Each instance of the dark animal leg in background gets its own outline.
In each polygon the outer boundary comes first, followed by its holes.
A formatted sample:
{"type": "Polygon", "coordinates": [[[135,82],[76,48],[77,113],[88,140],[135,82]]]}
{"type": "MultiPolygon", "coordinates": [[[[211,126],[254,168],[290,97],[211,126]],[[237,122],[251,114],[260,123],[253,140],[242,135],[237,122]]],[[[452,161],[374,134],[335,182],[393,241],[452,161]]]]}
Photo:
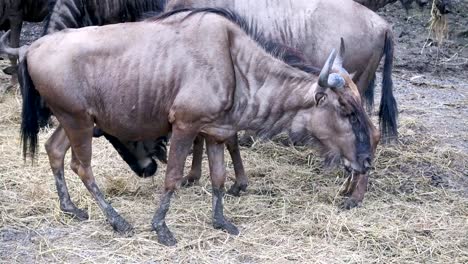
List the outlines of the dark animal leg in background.
{"type": "Polygon", "coordinates": [[[187,186],[192,186],[198,183],[201,177],[201,172],[203,153],[204,138],[200,135],[195,138],[195,139],[193,143],[193,153],[192,164],[191,169],[189,173],[182,181],[182,186],[189,187],[187,186]]]}
{"type": "MultiPolygon", "coordinates": [[[[74,123],[74,127],[80,127],[77,129],[68,128],[67,134],[69,138],[72,148],[72,167],[74,171],[76,171],[82,181],[88,190],[92,195],[103,212],[114,230],[122,234],[130,234],[133,229],[131,225],[115,211],[115,210],[105,199],[101,191],[96,184],[94,176],[91,167],[92,144],[93,128],[93,122],[90,120],[78,120],[75,118],[70,121],[74,123]]],[[[67,130],[67,128],[64,124],[64,129],[67,130]]]]}
{"type": "Polygon", "coordinates": [[[226,146],[230,154],[233,163],[235,174],[235,182],[228,191],[228,194],[235,196],[240,196],[240,191],[246,191],[248,184],[248,179],[245,173],[244,167],[242,161],[238,142],[238,138],[237,134],[226,141],[226,146]]]}
{"type": "Polygon", "coordinates": [[[210,138],[206,138],[208,158],[209,161],[210,173],[212,184],[212,202],[213,224],[214,228],[224,230],[233,235],[238,235],[239,233],[238,228],[225,219],[223,211],[223,205],[224,187],[225,179],[224,148],[224,144],[219,144],[210,138]]]}
{"type": "MultiPolygon", "coordinates": [[[[23,19],[21,14],[15,14],[10,17],[10,29],[11,27],[10,43],[11,47],[15,48],[19,47],[20,34],[21,32],[23,19]]],[[[12,66],[7,68],[3,71],[6,71],[10,73],[12,73],[12,79],[15,83],[17,79],[17,62],[18,58],[15,56],[10,56],[11,65],[12,66]]]]}
{"type": "Polygon", "coordinates": [[[73,216],[74,217],[79,220],[87,220],[89,217],[86,211],[77,208],[75,204],[71,201],[70,197],[64,176],[64,159],[66,152],[70,147],[70,143],[63,129],[59,126],[48,140],[45,145],[46,150],[48,155],[50,164],[54,175],[55,181],[60,203],[60,207],[62,211],[73,216]]]}
{"type": "Polygon", "coordinates": [[[171,231],[170,231],[165,222],[165,218],[170,206],[170,201],[173,193],[181,182],[183,178],[184,166],[187,157],[196,135],[195,133],[187,133],[179,129],[174,124],[172,132],[171,144],[167,166],[165,181],[164,193],[162,194],[159,207],[154,216],[152,222],[152,228],[156,231],[158,238],[158,242],[164,245],[169,246],[175,245],[177,242],[171,231]]]}
{"type": "Polygon", "coordinates": [[[370,114],[372,114],[374,105],[374,100],[375,84],[376,74],[374,73],[373,77],[370,81],[368,87],[365,92],[364,95],[366,103],[367,112],[370,114]]]}

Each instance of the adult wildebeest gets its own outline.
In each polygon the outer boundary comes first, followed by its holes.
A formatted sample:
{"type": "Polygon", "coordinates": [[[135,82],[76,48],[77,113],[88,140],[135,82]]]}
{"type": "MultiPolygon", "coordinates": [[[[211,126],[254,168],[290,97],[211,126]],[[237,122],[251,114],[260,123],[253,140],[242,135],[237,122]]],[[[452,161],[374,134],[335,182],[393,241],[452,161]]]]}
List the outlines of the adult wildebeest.
{"type": "Polygon", "coordinates": [[[362,95],[366,95],[369,104],[373,104],[373,88],[375,73],[382,57],[385,57],[383,71],[382,92],[379,115],[382,134],[384,138],[393,138],[397,136],[397,104],[393,94],[393,85],[391,76],[393,64],[393,33],[390,25],[374,12],[351,0],[284,0],[280,1],[258,0],[168,0],[164,10],[168,11],[183,8],[217,7],[230,9],[245,17],[250,24],[258,30],[264,33],[268,40],[289,46],[301,51],[308,64],[316,66],[322,65],[326,60],[329,47],[339,48],[340,40],[336,36],[342,36],[349,47],[343,62],[345,67],[353,76],[353,80],[357,85],[362,95]]]}
{"type": "Polygon", "coordinates": [[[93,196],[115,230],[128,233],[132,228],[105,199],[95,182],[91,167],[91,145],[94,123],[110,134],[124,140],[154,140],[171,132],[172,136],[164,188],[159,207],[151,223],[158,235],[158,240],[165,245],[176,244],[175,239],[164,222],[173,193],[183,177],[184,163],[194,139],[200,133],[206,138],[213,192],[213,226],[238,235],[238,229],[224,218],[222,202],[225,176],[223,142],[231,138],[240,130],[246,129],[256,131],[262,136],[271,136],[286,130],[293,139],[315,139],[329,159],[342,160],[356,171],[364,173],[368,170],[372,159],[372,149],[378,142],[379,132],[374,128],[362,106],[355,84],[342,66],[344,47],[340,48],[339,57],[333,50],[318,76],[293,68],[268,53],[245,32],[253,33],[238,17],[226,10],[199,9],[189,12],[178,11],[166,14],[152,21],[68,30],[46,36],[33,43],[25,53],[20,76],[23,94],[22,132],[24,155],[35,155],[39,127],[37,109],[45,106],[38,103],[42,99],[59,121],[71,143],[73,168],[93,196]]]}
{"type": "MultiPolygon", "coordinates": [[[[40,22],[47,16],[49,4],[52,4],[53,0],[0,0],[0,30],[11,30],[10,41],[10,47],[19,47],[20,35],[23,21],[34,22],[40,22]]],[[[4,71],[10,74],[16,69],[17,57],[10,57],[12,67],[9,67],[4,71]]]]}
{"type": "MultiPolygon", "coordinates": [[[[162,11],[165,0],[57,0],[53,6],[49,17],[47,18],[44,29],[44,34],[50,34],[68,28],[78,28],[87,26],[111,24],[122,22],[132,22],[138,20],[147,12],[151,12],[158,13],[162,11]]],[[[153,158],[154,155],[160,160],[165,161],[165,139],[161,138],[156,141],[134,142],[130,142],[122,141],[110,135],[99,129],[95,129],[96,136],[104,135],[128,164],[135,173],[139,176],[145,177],[154,175],[157,169],[157,164],[153,158]]],[[[69,142],[61,126],[57,127],[53,137],[62,139],[48,142],[46,146],[53,167],[54,175],[59,178],[63,178],[63,158],[69,146],[69,142]]]]}

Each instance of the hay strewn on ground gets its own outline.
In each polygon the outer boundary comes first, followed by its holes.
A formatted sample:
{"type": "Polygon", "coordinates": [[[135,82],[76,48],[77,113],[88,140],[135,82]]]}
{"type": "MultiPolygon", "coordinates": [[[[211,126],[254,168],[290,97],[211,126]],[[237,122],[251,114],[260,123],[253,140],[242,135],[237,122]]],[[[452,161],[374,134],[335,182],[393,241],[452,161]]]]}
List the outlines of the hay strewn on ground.
{"type": "MultiPolygon", "coordinates": [[[[78,222],[60,212],[53,179],[43,145],[51,131],[40,133],[41,147],[35,167],[23,162],[19,143],[20,99],[17,90],[3,95],[3,89],[10,85],[8,77],[0,73],[0,263],[41,263],[60,262],[77,263],[172,263],[177,262],[208,263],[452,263],[468,263],[468,99],[467,81],[461,58],[465,58],[467,49],[456,41],[446,40],[448,58],[453,62],[451,53],[458,52],[456,66],[435,68],[431,60],[437,54],[429,48],[420,56],[420,50],[425,41],[428,17],[404,19],[405,14],[397,3],[381,12],[395,24],[396,47],[394,79],[395,91],[400,110],[400,141],[398,145],[380,146],[370,180],[370,186],[362,207],[348,211],[338,208],[343,200],[338,194],[344,178],[340,170],[323,170],[318,157],[311,151],[304,148],[289,148],[270,142],[258,143],[251,149],[241,149],[250,182],[248,192],[239,198],[226,196],[225,207],[226,215],[240,228],[241,236],[233,237],[212,228],[210,184],[207,175],[207,164],[204,160],[204,175],[200,186],[179,190],[168,214],[168,223],[179,242],[175,248],[160,247],[151,229],[150,222],[158,202],[164,173],[164,165],[154,179],[142,179],[135,177],[106,141],[102,139],[94,140],[93,167],[98,184],[115,207],[136,229],[133,237],[122,237],[114,233],[76,175],[68,168],[69,156],[66,161],[66,178],[73,199],[78,206],[89,211],[91,219],[85,222],[78,222]],[[428,72],[432,70],[442,72],[442,77],[428,72]]],[[[449,18],[451,37],[456,36],[459,29],[466,30],[466,12],[449,18]]],[[[233,176],[232,164],[228,163],[229,177],[233,176]]],[[[0,68],[4,68],[5,62],[0,60],[0,68]]]]}
{"type": "MultiPolygon", "coordinates": [[[[78,206],[89,210],[91,221],[78,222],[61,213],[47,157],[42,146],[35,167],[23,162],[19,145],[19,96],[11,93],[4,96],[0,106],[0,212],[1,216],[0,237],[0,258],[2,262],[71,262],[104,263],[127,262],[150,263],[166,262],[227,263],[252,263],[317,262],[328,263],[371,262],[418,263],[427,262],[450,263],[466,263],[468,259],[468,237],[467,154],[453,148],[441,146],[431,135],[417,133],[421,125],[415,118],[401,118],[401,144],[378,148],[376,168],[371,177],[369,191],[362,207],[348,211],[339,209],[342,198],[337,194],[344,179],[340,170],[325,171],[321,169],[320,161],[314,153],[304,148],[290,148],[270,142],[258,143],[251,149],[243,149],[242,153],[251,182],[248,193],[239,198],[226,197],[226,214],[241,230],[240,237],[232,237],[211,227],[211,199],[206,160],[204,164],[204,176],[200,186],[179,190],[168,215],[168,223],[179,242],[175,248],[160,247],[151,229],[150,222],[157,204],[164,173],[164,168],[152,179],[140,179],[133,175],[106,141],[99,139],[94,142],[93,165],[97,181],[115,208],[136,227],[135,236],[122,237],[115,234],[78,178],[67,166],[66,176],[73,199],[78,206]]],[[[44,131],[40,136],[42,145],[51,131],[44,131]]],[[[228,163],[230,176],[233,176],[232,166],[228,163]]]]}

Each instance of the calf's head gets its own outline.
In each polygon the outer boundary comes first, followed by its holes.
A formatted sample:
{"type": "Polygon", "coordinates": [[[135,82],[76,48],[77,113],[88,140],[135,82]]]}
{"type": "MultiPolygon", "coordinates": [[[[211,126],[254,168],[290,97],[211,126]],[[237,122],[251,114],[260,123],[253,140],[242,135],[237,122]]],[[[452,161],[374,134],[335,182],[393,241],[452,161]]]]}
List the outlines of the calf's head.
{"type": "Polygon", "coordinates": [[[168,160],[166,156],[167,150],[166,148],[167,140],[165,136],[153,141],[131,142],[133,141],[123,141],[107,133],[96,127],[94,129],[94,137],[104,136],[114,147],[122,158],[139,177],[151,177],[156,173],[158,166],[154,158],[155,157],[164,163],[168,160]]]}
{"type": "Polygon", "coordinates": [[[343,39],[337,59],[335,51],[332,52],[321,71],[318,82],[312,86],[314,106],[306,110],[301,111],[293,121],[292,132],[293,137],[296,135],[310,137],[318,141],[325,156],[326,163],[333,164],[341,161],[348,170],[353,170],[360,173],[365,173],[370,169],[375,150],[380,138],[380,134],[378,130],[372,123],[365,111],[361,103],[359,92],[348,73],[342,68],[342,60],[345,51],[343,39]]]}

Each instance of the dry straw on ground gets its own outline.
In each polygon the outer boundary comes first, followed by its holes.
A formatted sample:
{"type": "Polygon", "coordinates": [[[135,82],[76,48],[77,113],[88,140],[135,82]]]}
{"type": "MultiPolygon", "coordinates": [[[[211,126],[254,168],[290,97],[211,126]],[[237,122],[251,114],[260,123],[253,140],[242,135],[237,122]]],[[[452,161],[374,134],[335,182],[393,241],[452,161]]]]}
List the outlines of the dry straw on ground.
{"type": "MultiPolygon", "coordinates": [[[[90,221],[78,222],[61,213],[48,161],[42,146],[35,166],[23,162],[19,145],[19,122],[20,100],[18,95],[10,93],[2,97],[0,119],[0,262],[73,262],[96,263],[136,262],[140,263],[179,262],[210,263],[274,263],[297,262],[340,263],[347,262],[420,263],[434,262],[445,263],[468,263],[468,206],[467,187],[467,154],[452,148],[442,146],[428,134],[417,133],[421,126],[415,119],[401,118],[401,143],[382,147],[377,150],[376,167],[371,176],[369,191],[362,207],[347,211],[338,208],[343,199],[337,194],[344,179],[340,170],[324,171],[316,154],[304,148],[293,148],[270,142],[256,143],[252,149],[241,149],[250,182],[248,193],[239,198],[226,196],[225,213],[241,229],[241,235],[235,238],[211,227],[211,199],[206,160],[204,163],[204,175],[200,186],[179,190],[168,215],[168,223],[179,242],[176,247],[169,248],[159,245],[150,227],[150,222],[158,201],[164,174],[164,165],[154,179],[140,179],[133,175],[106,141],[99,139],[93,142],[93,167],[98,183],[114,206],[136,229],[133,237],[122,237],[114,233],[76,175],[68,167],[69,155],[67,159],[66,177],[73,199],[79,207],[88,209],[90,221]]],[[[51,129],[40,133],[41,146],[51,133],[51,129]]],[[[233,175],[232,164],[228,163],[229,175],[233,175]]]]}

